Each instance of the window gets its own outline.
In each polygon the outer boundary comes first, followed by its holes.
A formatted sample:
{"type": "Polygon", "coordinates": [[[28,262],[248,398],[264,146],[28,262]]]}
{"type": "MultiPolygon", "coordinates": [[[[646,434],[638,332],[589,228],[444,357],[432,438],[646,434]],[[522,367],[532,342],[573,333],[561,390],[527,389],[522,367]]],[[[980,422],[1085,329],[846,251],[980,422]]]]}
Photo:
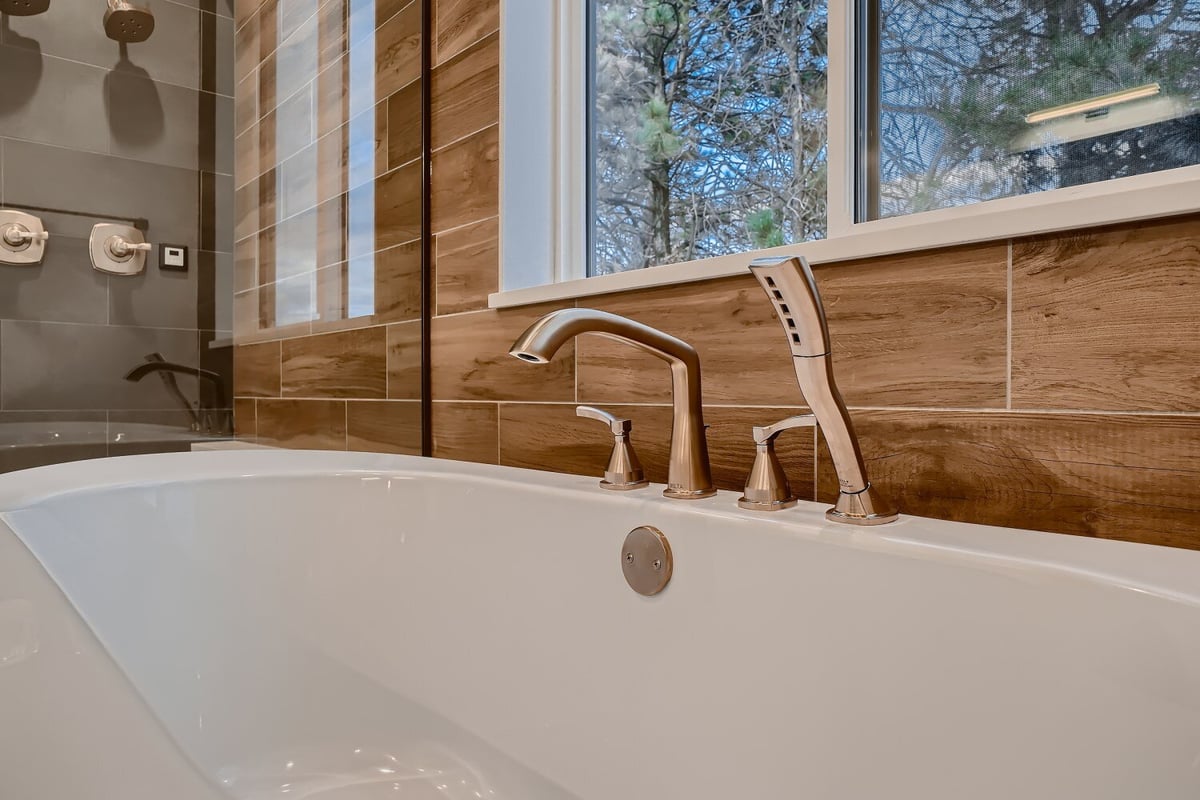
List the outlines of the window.
{"type": "Polygon", "coordinates": [[[550,0],[558,15],[506,0],[502,25],[502,289],[493,306],[730,274],[744,270],[748,252],[784,247],[820,262],[1178,213],[1200,208],[1200,61],[1200,0],[753,0],[550,0]]]}
{"type": "Polygon", "coordinates": [[[1194,56],[1200,46],[1200,0],[1041,0],[1035,3],[991,0],[873,0],[861,18],[862,70],[857,83],[862,100],[857,122],[866,145],[858,155],[862,178],[857,219],[870,220],[1109,180],[1200,163],[1200,64],[1194,56]]]}
{"type": "Polygon", "coordinates": [[[745,3],[722,0],[589,0],[592,65],[590,72],[589,275],[597,275],[823,238],[826,232],[826,87],[827,17],[825,1],[785,0],[745,3]]]}

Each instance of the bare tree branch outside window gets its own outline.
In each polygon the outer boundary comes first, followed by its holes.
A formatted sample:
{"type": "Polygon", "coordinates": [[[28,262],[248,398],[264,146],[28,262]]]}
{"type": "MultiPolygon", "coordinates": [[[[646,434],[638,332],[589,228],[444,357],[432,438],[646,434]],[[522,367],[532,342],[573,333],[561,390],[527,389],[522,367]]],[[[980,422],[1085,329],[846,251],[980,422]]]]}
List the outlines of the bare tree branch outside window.
{"type": "MultiPolygon", "coordinates": [[[[861,0],[879,11],[879,137],[868,145],[879,152],[878,206],[881,216],[895,216],[1200,163],[1200,0],[861,0]],[[1031,124],[1029,114],[1147,85],[1158,86],[1153,96],[1031,124]]],[[[595,45],[592,93],[592,263],[588,274],[603,274],[817,239],[826,236],[827,132],[826,122],[827,0],[588,0],[595,45]]]]}

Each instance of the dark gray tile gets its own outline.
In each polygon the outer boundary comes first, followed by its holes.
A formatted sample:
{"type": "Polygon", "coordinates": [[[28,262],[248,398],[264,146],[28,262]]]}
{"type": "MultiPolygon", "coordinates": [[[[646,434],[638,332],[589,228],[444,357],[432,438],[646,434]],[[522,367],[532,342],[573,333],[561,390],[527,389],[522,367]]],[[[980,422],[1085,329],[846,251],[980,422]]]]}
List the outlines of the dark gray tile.
{"type": "Polygon", "coordinates": [[[126,47],[127,57],[122,57],[120,44],[104,36],[102,25],[104,3],[93,0],[54,0],[48,13],[24,18],[11,18],[10,29],[3,34],[5,44],[39,49],[44,54],[109,69],[128,69],[135,70],[155,80],[193,88],[199,88],[200,15],[197,10],[171,2],[153,2],[149,4],[155,17],[155,31],[148,41],[126,47]]]}
{"type": "Polygon", "coordinates": [[[43,219],[52,235],[87,237],[93,224],[108,215],[146,218],[150,224],[146,236],[150,242],[164,241],[196,246],[198,233],[198,196],[195,171],[146,163],[109,155],[89,153],[19,141],[8,141],[4,150],[4,195],[7,202],[56,208],[96,215],[92,217],[44,214],[43,219]]]}
{"type": "Polygon", "coordinates": [[[202,169],[232,173],[232,99],[213,94],[156,82],[128,73],[112,72],[105,79],[105,93],[112,154],[142,161],[194,170],[202,169]]]}
{"type": "Polygon", "coordinates": [[[43,261],[40,265],[28,266],[0,265],[0,318],[87,323],[105,323],[108,318],[108,277],[92,268],[86,240],[62,236],[53,236],[47,243],[43,261]]]}
{"type": "MultiPolygon", "coordinates": [[[[170,409],[180,407],[180,402],[169,390],[159,375],[153,374],[136,383],[125,380],[124,375],[143,362],[146,354],[158,352],[168,361],[191,366],[197,365],[198,339],[196,331],[92,325],[83,325],[4,320],[0,325],[0,406],[7,410],[88,408],[99,409],[170,409]]],[[[195,376],[177,375],[177,382],[182,392],[194,401],[197,392],[195,376]]]]}
{"type": "Polygon", "coordinates": [[[227,332],[201,331],[200,338],[200,364],[201,368],[220,376],[221,380],[217,382],[202,380],[201,390],[206,409],[232,409],[233,373],[233,350],[231,334],[227,332]]]}
{"type": "MultiPolygon", "coordinates": [[[[204,249],[216,252],[232,253],[235,239],[234,223],[235,195],[232,176],[205,174],[202,181],[202,203],[203,213],[200,219],[204,249]]],[[[252,213],[258,208],[255,204],[251,209],[252,213]]]]}
{"type": "Polygon", "coordinates": [[[37,140],[63,146],[102,152],[108,148],[108,130],[103,121],[105,117],[103,84],[106,72],[101,69],[55,58],[44,58],[34,49],[0,45],[0,76],[4,76],[5,91],[0,92],[0,136],[37,140]]]}
{"type": "Polygon", "coordinates": [[[193,264],[186,272],[160,270],[157,264],[158,254],[157,249],[149,255],[144,273],[133,276],[110,276],[109,281],[109,322],[114,325],[131,325],[164,328],[196,328],[197,279],[198,271],[195,265],[195,250],[191,252],[193,264]]]}
{"type": "Polygon", "coordinates": [[[212,85],[204,87],[231,98],[234,94],[235,74],[234,33],[233,22],[231,18],[216,16],[215,25],[204,25],[205,36],[209,36],[211,40],[202,42],[205,70],[209,69],[209,57],[215,61],[212,65],[212,85]]]}
{"type": "MultiPolygon", "coordinates": [[[[234,171],[234,99],[217,94],[215,98],[215,114],[211,126],[215,139],[212,170],[218,173],[231,176],[234,171]]],[[[232,202],[231,194],[228,202],[232,202]]],[[[203,162],[201,168],[205,168],[203,162]]]]}

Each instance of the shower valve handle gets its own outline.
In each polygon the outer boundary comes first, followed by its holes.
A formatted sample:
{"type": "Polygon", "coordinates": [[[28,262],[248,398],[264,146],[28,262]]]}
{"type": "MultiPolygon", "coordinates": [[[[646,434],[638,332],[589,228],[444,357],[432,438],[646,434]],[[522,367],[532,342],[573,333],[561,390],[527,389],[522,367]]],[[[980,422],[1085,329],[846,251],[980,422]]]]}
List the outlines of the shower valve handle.
{"type": "Polygon", "coordinates": [[[30,244],[36,242],[43,242],[49,239],[49,233],[45,231],[34,232],[29,230],[22,225],[13,223],[3,230],[3,238],[4,242],[13,247],[18,247],[25,244],[30,244]]]}

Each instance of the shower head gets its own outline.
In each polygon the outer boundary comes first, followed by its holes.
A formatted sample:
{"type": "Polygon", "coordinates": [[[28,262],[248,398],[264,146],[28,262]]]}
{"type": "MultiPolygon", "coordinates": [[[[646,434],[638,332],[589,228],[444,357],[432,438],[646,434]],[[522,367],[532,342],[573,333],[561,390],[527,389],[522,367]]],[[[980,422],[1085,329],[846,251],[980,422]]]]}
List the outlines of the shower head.
{"type": "MultiPolygon", "coordinates": [[[[142,42],[149,38],[154,29],[155,23],[153,15],[148,9],[134,6],[126,0],[108,0],[108,8],[104,17],[105,33],[109,38],[122,43],[133,43],[142,42]]],[[[0,0],[0,3],[19,2],[21,0],[0,0]]]]}
{"type": "Polygon", "coordinates": [[[30,16],[40,14],[46,11],[50,5],[50,0],[0,0],[0,14],[5,14],[15,16],[30,16]]]}

